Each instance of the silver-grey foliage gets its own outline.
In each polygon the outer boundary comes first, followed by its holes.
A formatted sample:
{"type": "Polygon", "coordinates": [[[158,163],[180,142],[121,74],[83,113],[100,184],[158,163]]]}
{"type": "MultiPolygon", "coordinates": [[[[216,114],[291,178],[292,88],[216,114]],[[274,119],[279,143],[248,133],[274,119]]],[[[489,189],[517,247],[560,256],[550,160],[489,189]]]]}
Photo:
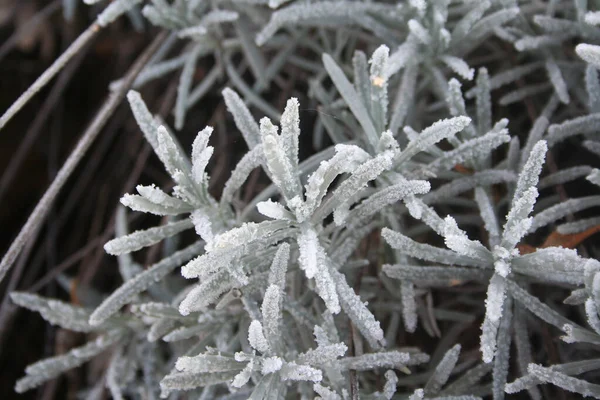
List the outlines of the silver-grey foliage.
{"type": "MultiPolygon", "coordinates": [[[[583,343],[596,354],[600,345],[600,264],[597,246],[576,247],[598,226],[600,131],[600,11],[586,1],[446,0],[373,1],[233,0],[119,0],[107,3],[92,28],[98,31],[126,12],[141,12],[147,23],[173,33],[131,85],[137,89],[168,74],[178,73],[177,95],[173,112],[175,131],[150,111],[139,92],[131,90],[126,96],[137,125],[175,185],[170,189],[145,184],[120,199],[128,209],[163,217],[159,225],[129,232],[124,208],[117,215],[116,237],[104,245],[106,252],[117,257],[122,284],[92,309],[19,291],[11,293],[13,303],[39,313],[49,323],[89,335],[87,344],[29,366],[15,387],[18,392],[29,390],[104,353],[109,353],[102,383],[113,398],[328,399],[497,399],[526,389],[533,398],[541,398],[544,383],[586,396],[600,398],[600,386],[577,375],[600,370],[598,353],[586,360],[572,360],[571,343],[583,343]],[[226,133],[208,126],[199,131],[189,152],[176,139],[196,105],[210,92],[219,92],[236,128],[226,133]],[[237,135],[247,145],[218,195],[209,184],[218,135],[237,135]],[[542,320],[560,340],[561,362],[554,365],[532,350],[542,320]],[[296,72],[308,79],[309,94],[300,93],[280,105],[265,94],[296,72]],[[554,157],[565,143],[586,154],[586,164],[557,168],[554,157]],[[258,168],[268,177],[270,184],[246,203],[240,194],[258,168]],[[135,261],[136,253],[165,241],[159,262],[144,268],[135,261]],[[563,185],[575,182],[591,193],[566,199],[563,185]],[[201,82],[195,82],[197,67],[209,57],[216,63],[201,82]],[[475,343],[460,334],[473,325],[481,331],[473,352],[465,349],[475,343]],[[435,337],[438,344],[425,350],[404,343],[428,344],[419,335],[435,337]],[[303,119],[315,106],[321,113],[312,127],[303,119]],[[305,141],[315,146],[314,154],[302,160],[305,141]],[[171,58],[176,40],[185,44],[171,58]]],[[[1,128],[93,35],[88,30],[0,119],[1,128]]],[[[72,15],[76,2],[64,1],[65,15],[72,15]]],[[[0,277],[8,271],[11,261],[2,261],[0,277]]],[[[112,83],[112,91],[124,87],[121,80],[112,83]]]]}

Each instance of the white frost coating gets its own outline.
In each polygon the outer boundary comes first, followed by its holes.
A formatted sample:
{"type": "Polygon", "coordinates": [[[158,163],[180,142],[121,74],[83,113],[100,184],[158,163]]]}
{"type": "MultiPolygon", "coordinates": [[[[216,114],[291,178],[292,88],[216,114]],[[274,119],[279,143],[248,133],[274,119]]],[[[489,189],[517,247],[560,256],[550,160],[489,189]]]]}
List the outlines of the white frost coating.
{"type": "Polygon", "coordinates": [[[379,322],[369,310],[360,298],[348,284],[344,275],[333,268],[329,271],[335,283],[340,303],[345,312],[353,322],[369,343],[375,349],[379,348],[384,341],[384,334],[379,322]]]}
{"type": "Polygon", "coordinates": [[[534,145],[530,153],[529,157],[522,170],[519,176],[512,204],[514,205],[524,194],[529,189],[536,186],[539,180],[539,178],[548,148],[546,141],[541,140],[534,145]]]}
{"type": "Polygon", "coordinates": [[[248,340],[251,346],[256,350],[262,353],[265,353],[269,351],[269,346],[267,340],[264,335],[262,325],[259,321],[253,320],[249,326],[248,335],[248,340]]]}
{"type": "Polygon", "coordinates": [[[287,101],[285,109],[281,117],[280,126],[281,124],[281,135],[283,147],[286,153],[288,158],[291,162],[293,168],[297,168],[299,163],[298,156],[300,128],[299,109],[299,103],[297,98],[291,98],[287,101]]]}
{"type": "Polygon", "coordinates": [[[269,171],[273,182],[283,193],[287,200],[291,199],[300,194],[300,189],[299,180],[297,176],[297,169],[288,155],[286,148],[285,138],[277,134],[277,128],[266,116],[260,120],[260,130],[264,153],[269,171]]]}
{"type": "Polygon", "coordinates": [[[588,181],[598,186],[600,186],[600,169],[596,169],[596,167],[586,178],[588,181]]]}
{"type": "Polygon", "coordinates": [[[261,371],[263,375],[266,375],[278,371],[282,368],[283,364],[283,363],[282,359],[276,356],[272,357],[271,357],[263,359],[262,369],[261,371]]]}
{"type": "Polygon", "coordinates": [[[408,362],[409,363],[411,357],[409,353],[397,351],[388,351],[386,352],[372,353],[354,357],[347,357],[341,360],[340,359],[340,364],[346,369],[360,371],[370,370],[376,368],[404,368],[408,362]]]}
{"type": "Polygon", "coordinates": [[[196,233],[206,242],[209,247],[212,242],[214,238],[212,223],[208,214],[202,209],[198,209],[191,213],[190,217],[194,225],[196,233]]]}
{"type": "Polygon", "coordinates": [[[440,58],[446,65],[463,78],[467,80],[472,80],[474,76],[474,69],[469,67],[469,66],[463,59],[453,56],[445,55],[440,58]]]}
{"type": "Polygon", "coordinates": [[[486,302],[486,311],[484,321],[482,327],[481,343],[480,345],[483,356],[483,361],[488,364],[493,360],[496,349],[497,338],[496,338],[502,315],[506,289],[506,281],[496,273],[490,281],[488,288],[486,302]]]}
{"type": "Polygon", "coordinates": [[[168,237],[173,236],[185,230],[193,227],[192,220],[185,219],[180,221],[168,223],[164,225],[144,230],[137,231],[128,235],[111,240],[104,245],[105,251],[113,256],[136,251],[159,242],[168,237]]]}
{"type": "Polygon", "coordinates": [[[298,381],[307,381],[320,382],[322,379],[322,372],[319,370],[314,368],[307,365],[299,365],[293,362],[291,362],[284,365],[280,371],[280,376],[283,381],[291,380],[298,381]]]}
{"type": "Polygon", "coordinates": [[[318,255],[320,260],[317,271],[314,277],[316,286],[317,292],[324,302],[328,310],[333,314],[338,314],[341,310],[339,299],[336,289],[336,285],[328,271],[327,262],[325,259],[325,254],[321,248],[318,255]]]}
{"type": "Polygon", "coordinates": [[[314,365],[322,365],[330,363],[343,356],[346,352],[348,348],[344,343],[336,343],[334,344],[327,344],[323,345],[319,344],[317,348],[309,350],[306,352],[299,355],[297,361],[303,364],[314,365]]]}
{"type": "Polygon", "coordinates": [[[244,102],[236,92],[229,88],[225,88],[222,92],[228,111],[233,115],[236,126],[242,134],[246,142],[251,149],[260,143],[261,137],[259,127],[244,102]]]}
{"type": "Polygon", "coordinates": [[[254,368],[254,360],[251,359],[241,372],[235,376],[232,382],[232,386],[238,388],[240,388],[246,384],[250,379],[254,368]]]}
{"type": "Polygon", "coordinates": [[[213,131],[213,127],[207,127],[199,132],[193,143],[192,152],[192,176],[195,182],[200,185],[202,184],[206,184],[205,179],[205,169],[213,153],[214,149],[212,146],[207,146],[210,137],[213,131]]]}
{"type": "Polygon", "coordinates": [[[459,254],[481,259],[485,261],[491,259],[490,252],[478,241],[470,240],[465,232],[460,229],[453,217],[447,216],[444,221],[444,237],[446,245],[451,249],[459,254]]]}
{"type": "Polygon", "coordinates": [[[303,269],[306,275],[309,279],[314,277],[318,269],[318,255],[320,247],[316,232],[311,228],[306,228],[298,236],[297,240],[300,254],[299,257],[299,265],[301,269],[303,269]]]}
{"type": "Polygon", "coordinates": [[[580,44],[576,46],[575,50],[578,56],[585,61],[591,64],[596,68],[600,68],[600,46],[588,44],[580,44]]]}
{"type": "Polygon", "coordinates": [[[431,44],[432,39],[429,33],[422,24],[421,24],[416,20],[412,19],[408,21],[408,27],[410,31],[422,44],[427,45],[431,44]]]}
{"type": "Polygon", "coordinates": [[[257,205],[257,210],[263,215],[268,217],[272,219],[292,219],[293,215],[289,211],[285,209],[285,207],[278,202],[274,202],[270,199],[263,202],[259,202],[257,205]]]}
{"type": "MultiPolygon", "coordinates": [[[[316,382],[313,386],[314,391],[320,396],[320,400],[342,400],[342,397],[338,394],[329,388],[321,385],[317,383],[316,382]]],[[[319,399],[315,398],[315,400],[319,399]]]]}
{"type": "Polygon", "coordinates": [[[190,207],[187,203],[177,198],[170,196],[154,185],[146,186],[142,185],[138,185],[136,188],[139,194],[146,199],[151,202],[155,204],[160,205],[166,208],[180,209],[184,212],[190,207]]]}
{"type": "Polygon", "coordinates": [[[385,382],[383,390],[383,396],[384,396],[386,400],[391,400],[393,396],[396,392],[396,388],[398,383],[398,379],[396,374],[391,370],[389,370],[385,372],[385,374],[386,382],[385,382]]]}
{"type": "Polygon", "coordinates": [[[561,372],[532,363],[527,368],[529,374],[534,376],[543,382],[548,382],[571,392],[578,393],[584,396],[588,396],[597,398],[600,397],[600,385],[590,383],[580,379],[569,376],[561,372]]]}
{"type": "Polygon", "coordinates": [[[112,2],[98,15],[97,20],[98,25],[103,27],[108,25],[142,1],[143,0],[117,0],[112,2]]]}
{"type": "Polygon", "coordinates": [[[281,319],[282,291],[277,285],[270,285],[265,292],[261,309],[263,318],[263,331],[271,348],[277,351],[282,339],[282,334],[280,325],[281,323],[281,319]]]}
{"type": "Polygon", "coordinates": [[[507,216],[507,221],[504,227],[502,239],[502,246],[508,249],[512,249],[527,233],[530,230],[533,220],[529,215],[532,211],[538,196],[538,190],[534,187],[530,187],[520,194],[518,198],[516,196],[512,206],[507,216]]]}

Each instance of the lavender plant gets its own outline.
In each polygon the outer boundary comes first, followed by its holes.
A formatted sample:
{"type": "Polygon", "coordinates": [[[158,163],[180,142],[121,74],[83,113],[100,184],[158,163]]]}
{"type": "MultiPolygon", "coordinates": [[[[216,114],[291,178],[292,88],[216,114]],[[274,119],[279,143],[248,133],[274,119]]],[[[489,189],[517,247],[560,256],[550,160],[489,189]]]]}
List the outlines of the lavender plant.
{"type": "MultiPolygon", "coordinates": [[[[600,263],[594,242],[582,240],[598,231],[599,173],[600,49],[597,3],[578,0],[525,1],[507,0],[377,1],[175,0],[116,0],[106,5],[92,25],[0,119],[0,129],[103,27],[125,14],[134,26],[163,30],[136,70],[111,85],[113,100],[126,96],[136,124],[174,184],[137,185],[135,194],[123,194],[115,219],[116,237],[104,245],[123,282],[100,300],[81,306],[17,290],[9,295],[15,304],[38,313],[50,323],[87,335],[88,343],[30,365],[14,390],[23,393],[95,359],[105,366],[100,379],[81,394],[87,398],[112,398],[229,399],[500,399],[526,389],[531,399],[552,398],[547,384],[585,396],[600,398],[600,358],[577,359],[579,345],[597,352],[600,341],[600,263]],[[195,111],[211,92],[221,98],[236,128],[220,123],[197,132],[190,151],[178,141],[195,111]],[[175,103],[167,120],[153,114],[143,99],[144,87],[178,71],[175,103]],[[218,137],[243,138],[245,146],[219,192],[211,186],[212,156],[220,151],[218,137]],[[555,160],[565,144],[589,155],[581,166],[555,160]],[[143,213],[161,217],[159,225],[130,232],[132,216],[143,213]],[[542,332],[561,338],[551,362],[550,350],[536,344],[542,332]],[[160,244],[160,260],[145,268],[139,262],[141,254],[160,244]],[[267,184],[247,196],[252,175],[263,174],[267,184]],[[285,90],[289,69],[298,74],[303,85],[285,90]],[[210,58],[212,67],[197,83],[198,66],[210,58]],[[584,188],[571,198],[565,187],[574,183],[584,188]],[[314,124],[304,118],[308,110],[320,111],[314,124]],[[273,91],[285,92],[286,105],[274,99],[273,91]],[[466,331],[478,332],[479,340],[471,341],[466,331]]],[[[0,264],[1,280],[39,224],[78,161],[71,161],[62,179],[52,186],[0,264]]],[[[77,1],[63,1],[65,18],[73,15],[77,1]]],[[[91,142],[106,120],[102,115],[97,122],[91,142]]],[[[83,143],[75,160],[80,160],[90,143],[83,143]]]]}

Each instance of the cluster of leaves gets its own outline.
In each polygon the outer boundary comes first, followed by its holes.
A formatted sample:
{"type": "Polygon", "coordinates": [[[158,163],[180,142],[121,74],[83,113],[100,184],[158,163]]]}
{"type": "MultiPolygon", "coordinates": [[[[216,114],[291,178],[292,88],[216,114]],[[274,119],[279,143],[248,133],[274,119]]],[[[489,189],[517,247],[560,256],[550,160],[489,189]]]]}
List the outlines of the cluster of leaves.
{"type": "Polygon", "coordinates": [[[48,322],[91,335],[88,344],[29,366],[15,390],[26,391],[107,351],[111,354],[105,378],[86,395],[100,397],[105,386],[114,398],[274,398],[371,399],[473,399],[527,390],[533,399],[543,398],[539,385],[546,384],[600,399],[600,386],[576,375],[600,371],[600,358],[579,359],[569,348],[579,342],[596,353],[600,344],[600,265],[597,247],[579,245],[600,225],[598,193],[567,200],[548,189],[575,181],[593,193],[600,185],[600,171],[591,164],[558,168],[548,161],[567,141],[596,157],[600,156],[600,29],[600,12],[583,0],[525,1],[410,0],[405,2],[233,0],[152,0],[147,2],[116,0],[98,18],[102,25],[122,12],[174,33],[136,79],[135,87],[181,69],[173,126],[182,129],[186,115],[206,94],[220,86],[225,104],[248,147],[217,198],[208,191],[212,127],[199,131],[189,158],[168,125],[151,114],[138,91],[130,91],[127,97],[138,126],[175,184],[170,193],[154,185],[137,187],[137,194],[125,194],[120,203],[131,210],[165,217],[161,225],[129,234],[124,207],[117,218],[118,237],[104,245],[108,253],[117,256],[123,284],[92,309],[24,293],[12,293],[13,302],[40,313],[48,322]],[[291,97],[281,113],[264,94],[282,78],[288,65],[298,69],[310,86],[309,100],[322,111],[312,130],[300,132],[300,100],[291,97]],[[565,344],[561,363],[550,365],[547,351],[534,345],[540,321],[556,328],[565,344]],[[261,168],[272,183],[246,204],[238,195],[253,171],[261,168]],[[482,320],[477,356],[461,355],[460,331],[482,320]],[[144,270],[130,254],[167,240],[162,260],[144,270]],[[435,348],[406,347],[403,342],[420,328],[439,341],[435,348]],[[197,62],[212,55],[216,64],[196,87],[192,87],[197,62]],[[176,239],[186,230],[194,230],[198,240],[178,250],[176,239]],[[301,161],[299,156],[302,141],[312,142],[316,153],[301,161]],[[180,55],[164,60],[178,39],[187,43],[180,55]],[[541,286],[551,296],[534,296],[541,286]],[[538,239],[549,232],[548,239],[541,245],[538,239]],[[370,60],[360,48],[371,50],[370,60]]]}

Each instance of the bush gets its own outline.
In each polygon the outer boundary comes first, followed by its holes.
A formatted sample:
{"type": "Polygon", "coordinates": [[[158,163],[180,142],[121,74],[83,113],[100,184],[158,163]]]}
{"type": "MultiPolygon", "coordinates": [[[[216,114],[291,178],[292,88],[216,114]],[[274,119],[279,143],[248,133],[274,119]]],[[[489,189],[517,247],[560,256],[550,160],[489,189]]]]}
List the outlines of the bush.
{"type": "MultiPolygon", "coordinates": [[[[600,342],[600,263],[591,237],[599,228],[600,83],[597,70],[600,64],[600,12],[585,1],[445,0],[374,1],[194,0],[118,0],[84,9],[98,17],[0,119],[2,128],[44,85],[120,16],[153,38],[123,78],[110,84],[110,94],[0,264],[1,279],[47,216],[48,210],[90,146],[126,96],[138,126],[174,184],[139,184],[136,194],[124,194],[114,220],[116,238],[103,245],[107,253],[118,257],[118,266],[106,259],[106,270],[118,268],[121,285],[104,296],[94,296],[93,283],[76,304],[17,290],[9,295],[15,304],[40,313],[51,324],[85,334],[87,343],[28,366],[15,391],[23,393],[93,359],[102,369],[86,369],[89,385],[80,396],[100,399],[107,390],[113,398],[326,399],[496,399],[525,390],[534,399],[555,397],[563,390],[600,399],[598,346],[600,342]],[[174,75],[178,75],[175,103],[167,120],[154,115],[141,93],[174,75]],[[214,163],[241,134],[248,151],[236,144],[230,173],[220,173],[230,162],[214,163]],[[178,142],[198,119],[205,126],[196,136],[190,149],[178,142]],[[161,217],[157,226],[147,227],[134,220],[141,212],[161,217]],[[192,117],[201,107],[215,111],[203,118],[192,117]],[[235,125],[233,130],[219,105],[222,100],[235,125]],[[158,261],[142,266],[143,254],[158,261]]],[[[66,18],[75,15],[77,1],[62,1],[66,18]]]]}

